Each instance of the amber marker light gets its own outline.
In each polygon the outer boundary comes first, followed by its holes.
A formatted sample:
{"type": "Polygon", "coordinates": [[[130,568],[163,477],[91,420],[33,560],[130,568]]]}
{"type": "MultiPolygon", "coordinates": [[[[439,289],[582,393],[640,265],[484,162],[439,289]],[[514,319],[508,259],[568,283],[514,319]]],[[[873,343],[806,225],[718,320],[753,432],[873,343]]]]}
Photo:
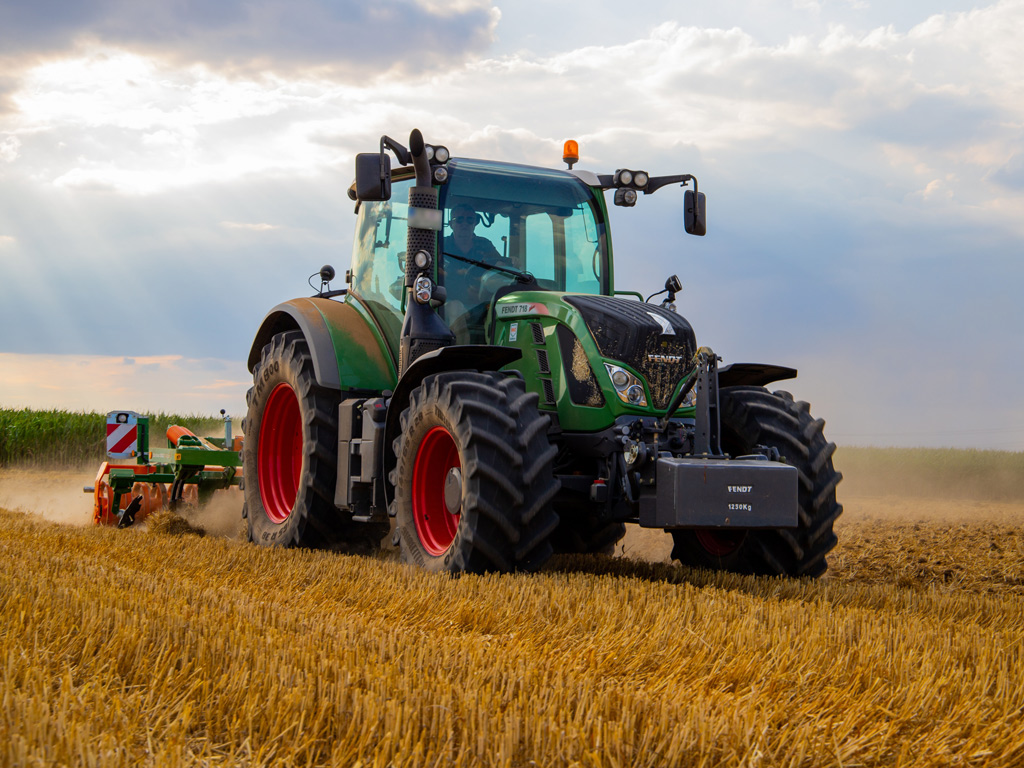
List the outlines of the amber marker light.
{"type": "Polygon", "coordinates": [[[567,163],[569,169],[571,170],[573,166],[579,159],[579,154],[578,143],[574,140],[568,140],[564,142],[563,153],[563,161],[567,163]]]}

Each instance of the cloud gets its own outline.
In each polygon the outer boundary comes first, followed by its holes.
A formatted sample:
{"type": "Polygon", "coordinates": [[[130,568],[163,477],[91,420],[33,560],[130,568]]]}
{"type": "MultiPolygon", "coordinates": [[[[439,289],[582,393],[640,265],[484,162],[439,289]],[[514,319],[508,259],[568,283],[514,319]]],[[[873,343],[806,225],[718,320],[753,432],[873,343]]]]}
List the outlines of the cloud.
{"type": "Polygon", "coordinates": [[[18,158],[21,144],[16,136],[5,136],[0,141],[0,162],[12,163],[18,158]]]}
{"type": "Polygon", "coordinates": [[[213,3],[190,0],[172,3],[139,3],[132,0],[35,0],[30,3],[6,3],[0,6],[0,50],[18,58],[62,55],[90,43],[123,48],[185,65],[201,62],[213,69],[234,73],[287,72],[310,68],[334,75],[358,73],[369,77],[393,70],[432,69],[484,49],[490,42],[500,14],[485,0],[464,0],[451,4],[422,0],[376,0],[372,4],[356,0],[264,0],[257,2],[222,0],[213,3]]]}
{"type": "Polygon", "coordinates": [[[250,223],[223,221],[220,226],[229,229],[237,229],[255,231],[259,232],[280,229],[280,225],[273,225],[266,223],[250,223]]]}
{"type": "Polygon", "coordinates": [[[549,55],[470,59],[442,70],[383,80],[336,82],[309,70],[288,75],[228,76],[205,65],[183,65],[116,48],[91,48],[73,58],[50,62],[26,73],[24,88],[15,95],[23,158],[41,142],[59,139],[67,149],[35,171],[66,189],[148,194],[255,176],[315,175],[330,167],[350,174],[352,155],[374,145],[381,133],[399,134],[416,125],[461,154],[500,153],[504,159],[551,162],[565,137],[580,138],[585,157],[602,158],[628,143],[635,153],[691,150],[714,162],[743,145],[783,150],[799,146],[810,156],[834,153],[836,144],[845,144],[841,161],[858,177],[865,165],[884,166],[889,158],[879,147],[903,144],[914,161],[891,168],[899,197],[910,194],[951,169],[961,170],[979,185],[1010,156],[1018,138],[1013,127],[1024,119],[1022,75],[999,62],[1021,56],[997,30],[1017,23],[1022,3],[1002,3],[982,13],[934,17],[901,35],[888,26],[859,34],[840,27],[770,46],[742,29],[701,29],[668,22],[655,26],[646,38],[615,45],[586,47],[549,55]],[[1006,78],[992,83],[981,72],[998,65],[1006,78]],[[599,111],[592,100],[595,87],[602,92],[599,111]],[[964,48],[963,39],[979,42],[978,49],[964,48]]]}
{"type": "Polygon", "coordinates": [[[993,181],[1003,186],[1016,191],[1024,192],[1024,152],[1012,155],[1006,163],[1000,166],[993,172],[991,177],[993,181]]]}

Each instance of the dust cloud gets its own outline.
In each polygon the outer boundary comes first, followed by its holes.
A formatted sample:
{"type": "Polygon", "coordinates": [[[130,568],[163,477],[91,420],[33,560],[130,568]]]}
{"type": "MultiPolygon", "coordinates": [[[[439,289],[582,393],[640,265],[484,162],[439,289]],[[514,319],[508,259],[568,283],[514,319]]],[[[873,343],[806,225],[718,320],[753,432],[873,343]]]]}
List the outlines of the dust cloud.
{"type": "Polygon", "coordinates": [[[92,486],[95,479],[95,472],[76,470],[64,472],[36,470],[0,469],[0,507],[11,510],[37,514],[51,521],[78,526],[91,525],[93,506],[92,495],[83,492],[83,486],[92,486]]]}
{"type": "Polygon", "coordinates": [[[245,529],[242,515],[243,493],[236,487],[214,492],[209,502],[204,505],[196,507],[185,506],[179,507],[177,511],[194,527],[202,530],[208,535],[226,538],[241,539],[245,537],[245,529]]]}
{"type": "MultiPolygon", "coordinates": [[[[0,508],[34,514],[50,521],[77,526],[92,525],[93,495],[82,492],[84,486],[94,486],[95,472],[79,470],[61,471],[21,469],[0,469],[0,508]]],[[[214,492],[209,503],[198,507],[182,505],[177,512],[193,526],[202,529],[209,535],[230,538],[244,538],[244,529],[242,517],[242,492],[235,488],[214,492]]]]}
{"type": "MultiPolygon", "coordinates": [[[[841,552],[851,538],[862,537],[872,530],[891,533],[896,529],[936,531],[944,527],[962,527],[981,532],[1008,526],[1018,529],[1024,527],[1024,502],[1016,502],[938,498],[916,496],[843,494],[841,485],[838,499],[845,509],[834,525],[839,541],[837,552],[841,552]]],[[[657,563],[671,563],[672,538],[670,534],[658,529],[646,529],[628,524],[625,537],[616,545],[615,556],[657,563]]],[[[924,537],[925,533],[913,533],[918,537],[924,537]]]]}
{"type": "Polygon", "coordinates": [[[983,525],[989,524],[1024,525],[1024,502],[1013,502],[959,499],[948,499],[891,495],[869,496],[851,495],[844,497],[840,494],[839,499],[845,510],[837,522],[837,528],[846,523],[876,520],[881,522],[915,524],[960,524],[983,525]]]}

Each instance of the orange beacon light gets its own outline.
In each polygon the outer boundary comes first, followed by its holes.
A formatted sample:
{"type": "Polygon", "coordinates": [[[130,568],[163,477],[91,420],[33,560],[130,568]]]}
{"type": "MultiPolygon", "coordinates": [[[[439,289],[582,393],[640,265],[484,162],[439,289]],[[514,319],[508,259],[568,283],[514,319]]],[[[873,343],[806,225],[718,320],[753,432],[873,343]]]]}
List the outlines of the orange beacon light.
{"type": "Polygon", "coordinates": [[[574,140],[569,140],[565,141],[563,149],[563,161],[567,163],[570,170],[579,159],[579,154],[578,143],[574,140]]]}

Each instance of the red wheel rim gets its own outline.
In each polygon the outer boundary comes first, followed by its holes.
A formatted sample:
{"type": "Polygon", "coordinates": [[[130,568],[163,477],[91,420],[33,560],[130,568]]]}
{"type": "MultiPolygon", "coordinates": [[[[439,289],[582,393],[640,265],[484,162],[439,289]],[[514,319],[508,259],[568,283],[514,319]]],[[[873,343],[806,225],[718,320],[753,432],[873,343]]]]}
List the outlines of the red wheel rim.
{"type": "Polygon", "coordinates": [[[717,557],[723,557],[731,554],[737,550],[745,538],[745,531],[734,531],[701,529],[695,531],[696,538],[704,549],[710,554],[717,557]]]}
{"type": "Polygon", "coordinates": [[[294,392],[288,384],[281,383],[271,392],[264,410],[259,432],[257,466],[261,499],[267,515],[274,523],[281,523],[287,519],[294,506],[301,474],[303,439],[299,404],[294,392]]]}
{"type": "Polygon", "coordinates": [[[418,447],[413,469],[412,490],[412,512],[418,536],[425,550],[432,556],[440,556],[451,546],[459,526],[460,514],[452,514],[448,511],[444,497],[445,480],[451,468],[461,468],[457,446],[447,428],[436,426],[427,433],[418,447]]]}

